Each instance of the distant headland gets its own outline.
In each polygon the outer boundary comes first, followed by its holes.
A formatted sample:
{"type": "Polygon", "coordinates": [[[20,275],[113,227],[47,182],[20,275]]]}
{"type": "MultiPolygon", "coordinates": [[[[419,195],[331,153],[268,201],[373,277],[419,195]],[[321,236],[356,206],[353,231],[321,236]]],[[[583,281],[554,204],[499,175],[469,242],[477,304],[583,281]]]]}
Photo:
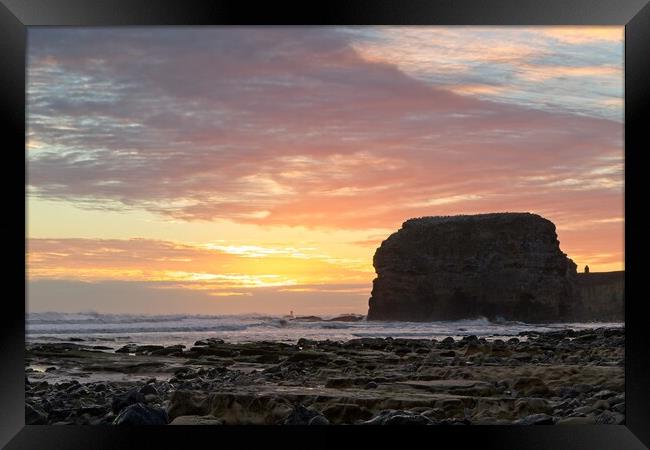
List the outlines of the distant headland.
{"type": "Polygon", "coordinates": [[[393,320],[416,321],[452,320],[480,317],[496,320],[519,321],[532,323],[591,321],[623,321],[624,271],[601,273],[577,273],[576,264],[561,251],[554,224],[540,215],[529,213],[491,213],[485,214],[413,218],[403,223],[402,228],[388,237],[375,252],[373,263],[377,274],[369,303],[368,320],[393,320]]]}

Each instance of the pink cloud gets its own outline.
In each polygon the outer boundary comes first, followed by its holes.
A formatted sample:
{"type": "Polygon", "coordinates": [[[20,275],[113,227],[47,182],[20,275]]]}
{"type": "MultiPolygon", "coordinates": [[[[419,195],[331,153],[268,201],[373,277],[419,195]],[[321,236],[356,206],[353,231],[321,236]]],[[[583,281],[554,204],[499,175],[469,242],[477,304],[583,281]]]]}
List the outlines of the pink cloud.
{"type": "Polygon", "coordinates": [[[391,63],[367,60],[352,47],[349,37],[332,29],[214,29],[196,40],[195,32],[95,31],[34,31],[30,40],[29,137],[42,144],[29,153],[29,179],[33,196],[83,202],[102,208],[109,204],[141,208],[189,221],[222,218],[249,223],[343,228],[394,227],[411,216],[489,211],[518,210],[545,213],[558,220],[570,217],[606,218],[622,211],[622,124],[613,121],[559,112],[543,111],[456,94],[405,74],[391,63]]]}

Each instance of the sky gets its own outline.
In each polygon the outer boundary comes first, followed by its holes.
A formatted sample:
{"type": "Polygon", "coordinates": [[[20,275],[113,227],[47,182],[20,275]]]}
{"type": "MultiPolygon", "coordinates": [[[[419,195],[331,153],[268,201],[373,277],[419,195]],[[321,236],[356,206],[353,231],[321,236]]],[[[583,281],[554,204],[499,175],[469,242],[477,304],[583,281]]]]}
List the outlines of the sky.
{"type": "Polygon", "coordinates": [[[262,27],[30,28],[28,32],[27,103],[27,311],[225,314],[251,313],[308,314],[366,313],[374,276],[372,258],[377,246],[411,217],[512,211],[537,213],[555,222],[562,250],[582,268],[587,263],[592,271],[624,270],[623,27],[262,27]]]}

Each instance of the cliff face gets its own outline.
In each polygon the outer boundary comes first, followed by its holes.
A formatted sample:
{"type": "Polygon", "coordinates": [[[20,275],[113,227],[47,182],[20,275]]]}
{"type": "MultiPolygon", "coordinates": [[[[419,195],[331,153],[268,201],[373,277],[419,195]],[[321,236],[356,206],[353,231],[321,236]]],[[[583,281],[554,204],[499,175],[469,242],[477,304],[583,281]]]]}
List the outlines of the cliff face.
{"type": "Polygon", "coordinates": [[[625,275],[625,271],[614,271],[616,272],[588,273],[582,273],[578,275],[578,284],[583,306],[583,311],[580,318],[587,321],[624,321],[624,297],[625,275]]]}
{"type": "Polygon", "coordinates": [[[560,249],[554,224],[538,215],[527,213],[496,213],[476,215],[443,217],[428,217],[408,220],[377,249],[373,261],[377,275],[369,303],[368,320],[401,320],[414,321],[453,320],[483,316],[492,319],[503,319],[530,322],[552,322],[578,319],[583,310],[577,283],[576,265],[560,249]]]}

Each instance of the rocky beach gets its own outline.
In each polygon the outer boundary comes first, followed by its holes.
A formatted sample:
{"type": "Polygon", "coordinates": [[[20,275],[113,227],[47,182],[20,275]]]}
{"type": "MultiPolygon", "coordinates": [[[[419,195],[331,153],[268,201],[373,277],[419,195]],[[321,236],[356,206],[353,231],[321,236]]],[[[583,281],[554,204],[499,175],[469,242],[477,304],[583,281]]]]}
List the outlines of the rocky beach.
{"type": "Polygon", "coordinates": [[[197,341],[193,346],[127,345],[117,349],[85,343],[81,338],[65,342],[26,344],[26,424],[163,425],[309,425],[384,424],[463,425],[622,424],[625,418],[624,369],[624,328],[597,328],[577,330],[523,331],[505,340],[470,335],[437,339],[359,338],[344,341],[300,339],[294,343],[263,341],[230,343],[214,337],[197,341]]]}
{"type": "Polygon", "coordinates": [[[530,212],[469,215],[409,219],[381,244],[372,259],[376,272],[367,315],[345,314],[325,319],[314,315],[273,317],[145,316],[46,313],[29,317],[26,372],[26,420],[27,424],[204,425],[363,425],[368,424],[477,425],[623,424],[625,419],[624,366],[625,335],[623,326],[624,272],[577,274],[576,264],[561,251],[554,223],[530,212]],[[186,340],[173,342],[173,335],[186,340]],[[78,334],[66,340],[65,333],[78,334]]]}

